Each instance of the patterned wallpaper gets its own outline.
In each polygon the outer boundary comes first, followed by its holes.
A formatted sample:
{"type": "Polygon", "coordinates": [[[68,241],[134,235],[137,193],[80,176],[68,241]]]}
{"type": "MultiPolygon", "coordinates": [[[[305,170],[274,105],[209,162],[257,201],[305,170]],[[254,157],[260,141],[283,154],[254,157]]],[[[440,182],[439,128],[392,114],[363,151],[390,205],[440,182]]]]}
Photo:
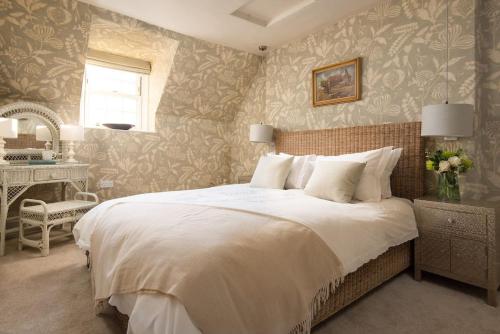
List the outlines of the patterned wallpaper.
{"type": "Polygon", "coordinates": [[[478,115],[478,132],[477,136],[479,144],[478,155],[481,165],[477,191],[485,194],[489,199],[499,201],[500,197],[500,2],[496,0],[479,1],[477,13],[476,48],[478,63],[478,69],[477,106],[480,111],[478,115]]]}
{"type": "MultiPolygon", "coordinates": [[[[289,130],[315,129],[419,120],[422,106],[428,104],[439,103],[445,100],[446,50],[445,23],[446,1],[428,0],[381,0],[372,8],[330,25],[301,39],[269,52],[265,66],[266,87],[252,86],[252,92],[258,100],[265,99],[264,116],[260,110],[246,109],[247,115],[235,119],[237,151],[246,152],[232,162],[233,180],[253,170],[259,150],[249,150],[247,141],[248,127],[255,119],[263,120],[277,128],[289,130]],[[359,56],[363,57],[362,80],[362,101],[314,108],[311,102],[311,72],[313,68],[354,58],[359,56]]],[[[474,197],[487,196],[490,200],[500,197],[500,165],[499,82],[500,42],[495,40],[495,36],[500,36],[498,18],[500,5],[498,1],[450,0],[450,102],[474,104],[476,109],[475,136],[458,142],[475,159],[476,167],[465,179],[466,195],[474,197]],[[484,74],[478,78],[477,71],[484,74]]],[[[429,178],[428,184],[432,185],[433,178],[429,178]]]]}
{"type": "Polygon", "coordinates": [[[91,16],[88,6],[78,2],[61,0],[47,1],[1,0],[0,5],[0,103],[9,102],[6,100],[29,100],[43,103],[58,112],[64,122],[74,122],[79,119],[74,113],[79,104],[88,34],[91,16]]]}
{"type": "MultiPolygon", "coordinates": [[[[99,11],[99,15],[93,16],[89,34],[88,47],[92,49],[148,61],[151,63],[151,72],[149,78],[149,93],[148,108],[150,113],[154,114],[158,108],[167,81],[172,67],[174,57],[176,53],[179,41],[168,37],[167,32],[159,29],[143,29],[141,26],[132,24],[124,24],[120,21],[113,21],[101,18],[108,16],[106,11],[99,11]]],[[[150,128],[155,128],[155,121],[153,117],[150,128]]]]}
{"type": "MultiPolygon", "coordinates": [[[[268,145],[248,143],[248,125],[261,120],[287,130],[310,129],[419,120],[422,105],[443,101],[445,94],[445,0],[381,0],[372,8],[327,26],[303,38],[271,51],[263,62],[260,57],[179,34],[115,13],[70,0],[0,0],[0,105],[20,99],[41,102],[59,113],[65,122],[78,123],[79,103],[84,60],[88,42],[94,47],[122,53],[119,46],[147,44],[151,39],[161,50],[178,43],[173,58],[159,61],[169,73],[167,83],[157,98],[156,133],[130,132],[96,129],[86,129],[86,141],[78,146],[78,158],[91,164],[91,191],[100,179],[114,179],[115,188],[97,191],[104,199],[141,192],[200,187],[219,183],[228,178],[235,181],[241,176],[251,174],[259,155],[271,149],[268,145]],[[363,58],[363,100],[353,103],[315,108],[311,106],[311,72],[313,68],[360,56],[363,58]],[[125,37],[119,45],[108,45],[110,35],[125,37]]],[[[450,0],[450,101],[472,103],[476,106],[475,137],[458,142],[474,157],[477,168],[466,177],[466,189],[474,197],[500,198],[500,111],[500,83],[499,2],[494,0],[450,0]]]]}
{"type": "Polygon", "coordinates": [[[245,99],[242,103],[240,109],[236,114],[232,123],[229,140],[233,144],[231,145],[230,164],[231,168],[230,181],[236,183],[243,176],[251,176],[259,157],[263,154],[267,152],[269,148],[267,144],[259,144],[249,142],[249,125],[265,121],[265,98],[266,76],[265,68],[266,64],[262,60],[257,74],[245,99]]]}
{"type": "Polygon", "coordinates": [[[136,55],[152,59],[153,70],[164,67],[168,80],[158,99],[159,106],[156,115],[156,133],[132,132],[98,129],[86,129],[86,140],[77,146],[77,159],[90,163],[90,190],[95,191],[104,199],[144,192],[202,187],[221,183],[230,176],[230,124],[244,99],[259,66],[260,57],[169,31],[122,15],[70,0],[6,0],[0,1],[0,92],[0,105],[21,99],[42,103],[59,113],[65,122],[77,123],[79,119],[79,106],[84,62],[88,43],[95,48],[119,54],[124,52],[123,45],[134,45],[136,53],[149,44],[151,48],[172,49],[173,59],[160,58],[168,53],[148,52],[136,55]],[[97,182],[102,179],[114,180],[114,187],[106,190],[97,189],[97,182]],[[120,42],[109,43],[111,36],[120,42]]]}

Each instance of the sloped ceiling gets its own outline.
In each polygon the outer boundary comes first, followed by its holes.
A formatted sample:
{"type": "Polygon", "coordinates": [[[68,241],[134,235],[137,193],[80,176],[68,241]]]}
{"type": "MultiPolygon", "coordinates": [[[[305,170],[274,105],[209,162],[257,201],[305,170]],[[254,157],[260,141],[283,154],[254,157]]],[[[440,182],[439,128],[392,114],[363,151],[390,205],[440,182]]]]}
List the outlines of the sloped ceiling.
{"type": "Polygon", "coordinates": [[[258,45],[267,45],[271,48],[275,48],[293,40],[304,36],[321,26],[333,22],[374,4],[377,0],[223,0],[98,0],[81,0],[91,4],[137,18],[152,24],[188,35],[249,52],[259,54],[258,45]]]}
{"type": "Polygon", "coordinates": [[[148,29],[142,29],[137,25],[124,25],[95,16],[92,21],[89,37],[88,47],[92,49],[98,50],[148,61],[151,63],[151,72],[149,80],[149,101],[148,106],[153,114],[155,114],[160,102],[167,81],[172,67],[173,61],[179,42],[179,41],[165,36],[157,31],[148,29]]]}
{"type": "MultiPolygon", "coordinates": [[[[120,50],[122,39],[126,44],[135,39],[134,46],[142,43],[152,49],[161,41],[177,41],[178,45],[173,58],[173,62],[159,104],[157,114],[167,114],[191,118],[197,118],[224,121],[232,120],[245,96],[256,73],[261,60],[258,56],[194,38],[142,22],[130,17],[119,15],[110,11],[95,7],[91,7],[93,12],[92,25],[98,28],[91,28],[91,32],[96,31],[103,35],[102,31],[114,30],[119,27],[115,32],[106,32],[114,35],[115,41],[109,45],[107,51],[120,50]]],[[[104,45],[109,40],[104,37],[104,45]]]]}

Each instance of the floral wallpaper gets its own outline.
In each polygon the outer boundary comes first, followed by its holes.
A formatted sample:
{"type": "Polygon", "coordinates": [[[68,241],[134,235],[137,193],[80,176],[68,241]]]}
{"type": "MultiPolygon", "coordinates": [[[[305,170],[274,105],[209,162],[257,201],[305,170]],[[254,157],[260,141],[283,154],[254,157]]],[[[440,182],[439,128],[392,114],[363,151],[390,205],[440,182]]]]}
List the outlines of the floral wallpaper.
{"type": "Polygon", "coordinates": [[[266,81],[265,62],[262,60],[257,74],[246,97],[242,103],[240,109],[236,114],[232,123],[231,130],[228,134],[228,139],[231,143],[230,158],[230,164],[231,168],[230,181],[234,183],[239,183],[244,181],[252,174],[259,157],[263,154],[267,152],[269,148],[267,144],[259,144],[249,142],[249,125],[265,121],[265,95],[266,81]]]}
{"type": "MultiPolygon", "coordinates": [[[[104,199],[142,192],[203,187],[231,180],[235,182],[251,174],[260,155],[273,147],[248,142],[249,124],[262,121],[287,130],[311,129],[419,120],[422,105],[442,102],[446,96],[445,0],[379,0],[372,8],[330,24],[305,37],[268,52],[266,59],[167,30],[109,11],[71,0],[0,0],[0,104],[21,100],[37,101],[53,109],[68,123],[78,123],[82,77],[87,46],[120,54],[133,47],[134,56],[150,60],[159,75],[154,78],[155,87],[161,87],[154,98],[156,105],[156,133],[86,129],[86,140],[78,145],[78,159],[90,162],[90,190],[95,191],[104,199]],[[311,72],[313,68],[358,57],[363,59],[362,100],[352,103],[314,108],[311,104],[311,72]],[[98,189],[100,179],[113,179],[114,188],[98,189]]],[[[461,140],[454,145],[462,145],[475,161],[476,167],[466,178],[464,187],[471,196],[500,200],[500,83],[499,1],[494,0],[450,0],[450,101],[475,104],[475,137],[461,140]]],[[[428,147],[451,145],[447,143],[430,141],[428,147]]]]}
{"type": "MultiPolygon", "coordinates": [[[[109,179],[115,181],[112,189],[101,189],[97,192],[104,198],[109,198],[144,192],[197,188],[220,184],[228,180],[230,173],[230,140],[227,136],[230,125],[257,72],[260,60],[257,56],[186,36],[99,8],[90,7],[93,14],[92,25],[97,23],[100,27],[91,26],[90,44],[97,47],[104,41],[109,41],[110,34],[120,41],[132,40],[138,45],[154,40],[155,44],[172,45],[172,41],[178,41],[170,68],[161,60],[155,63],[169,72],[156,113],[156,133],[126,132],[88,128],[86,140],[82,145],[79,153],[81,160],[90,162],[91,180],[109,179]],[[99,28],[100,33],[91,34],[99,28]],[[105,31],[102,26],[106,20],[105,31]],[[121,30],[123,38],[119,36],[121,30]]],[[[115,43],[106,43],[108,48],[112,48],[115,43]]],[[[154,58],[152,65],[155,72],[154,58]]]]}
{"type": "Polygon", "coordinates": [[[478,60],[478,70],[477,103],[476,105],[480,111],[478,119],[478,132],[476,136],[480,144],[477,156],[480,160],[480,170],[479,181],[476,185],[477,191],[486,195],[489,200],[500,201],[500,2],[496,0],[485,0],[478,2],[476,21],[477,26],[476,35],[476,52],[478,60]]]}
{"type": "MultiPolygon", "coordinates": [[[[270,53],[267,60],[267,78],[266,109],[274,125],[284,129],[315,128],[416,120],[423,104],[443,102],[445,98],[445,73],[446,69],[445,26],[446,1],[429,0],[419,1],[381,0],[371,9],[329,26],[301,40],[289,44],[270,53]],[[314,68],[362,56],[362,101],[314,108],[311,103],[311,72],[314,68]]],[[[473,103],[474,98],[474,6],[471,0],[450,1],[450,70],[451,74],[450,101],[473,103]]]]}
{"type": "MultiPolygon", "coordinates": [[[[165,85],[168,79],[179,42],[179,41],[168,37],[167,31],[159,29],[143,29],[140,25],[128,24],[123,24],[122,21],[111,21],[100,17],[102,16],[107,17],[107,11],[99,11],[100,15],[93,15],[88,42],[88,47],[92,49],[148,61],[151,63],[151,72],[149,76],[149,93],[148,108],[150,113],[155,114],[157,110],[162,96],[164,92],[165,85]]],[[[155,129],[155,120],[154,117],[151,121],[151,128],[155,129]]]]}
{"type": "MultiPolygon", "coordinates": [[[[235,152],[246,152],[231,163],[233,180],[253,170],[260,150],[253,146],[254,150],[248,149],[248,125],[257,120],[265,121],[277,128],[288,130],[315,129],[396,122],[420,121],[421,108],[425,105],[444,102],[446,98],[446,15],[446,0],[380,0],[370,9],[329,25],[303,38],[268,52],[265,64],[266,88],[252,86],[252,94],[257,95],[256,100],[264,99],[264,112],[247,108],[245,117],[236,117],[234,126],[236,130],[235,152]],[[314,108],[311,102],[311,72],[314,68],[362,56],[362,101],[314,108]]],[[[460,140],[457,145],[463,146],[476,162],[476,168],[466,176],[464,188],[467,196],[479,198],[500,199],[500,162],[499,83],[500,43],[494,36],[500,36],[498,18],[500,5],[498,1],[450,0],[449,41],[450,46],[449,77],[449,99],[451,103],[470,103],[476,106],[475,137],[460,140]]],[[[430,141],[429,146],[446,146],[451,144],[430,141]]],[[[430,187],[434,182],[430,175],[428,182],[430,187]]]]}
{"type": "Polygon", "coordinates": [[[4,99],[34,101],[44,103],[59,113],[66,122],[79,120],[66,109],[75,110],[75,106],[79,104],[88,33],[91,16],[87,5],[75,1],[3,0],[0,3],[0,104],[4,99]]]}
{"type": "Polygon", "coordinates": [[[153,70],[164,76],[164,87],[157,96],[156,132],[123,132],[105,129],[86,129],[86,140],[77,146],[77,159],[90,163],[90,189],[104,199],[144,192],[204,187],[225,182],[230,176],[230,124],[246,95],[260,64],[260,57],[170,31],[109,11],[71,0],[0,0],[0,104],[21,100],[34,101],[46,105],[61,115],[65,122],[76,124],[79,120],[79,106],[85,57],[88,46],[117,54],[125,52],[124,46],[135,47],[134,54],[152,61],[153,70]],[[114,188],[99,189],[98,182],[103,179],[114,180],[114,188]]]}
{"type": "Polygon", "coordinates": [[[158,131],[154,133],[136,132],[127,132],[116,130],[86,129],[85,135],[87,140],[78,147],[78,160],[90,162],[90,180],[96,180],[105,179],[114,181],[114,187],[107,189],[98,189],[99,196],[106,199],[138,193],[206,187],[222,183],[229,177],[229,145],[225,139],[225,134],[228,130],[228,123],[210,120],[180,117],[173,115],[162,114],[157,116],[157,125],[158,131]]]}

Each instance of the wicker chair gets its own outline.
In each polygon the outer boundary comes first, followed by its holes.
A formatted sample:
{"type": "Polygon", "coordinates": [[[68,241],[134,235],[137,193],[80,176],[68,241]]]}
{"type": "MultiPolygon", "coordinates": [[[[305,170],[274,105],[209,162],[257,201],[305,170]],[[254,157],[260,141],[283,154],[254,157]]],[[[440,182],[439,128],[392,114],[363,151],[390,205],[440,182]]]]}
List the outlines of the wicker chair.
{"type": "Polygon", "coordinates": [[[55,240],[71,236],[73,224],[77,222],[84,214],[97,205],[99,201],[97,196],[93,193],[79,192],[75,194],[74,200],[49,203],[40,200],[30,199],[26,199],[21,202],[19,218],[19,236],[18,249],[22,250],[24,245],[40,249],[42,256],[49,256],[49,240],[55,240]],[[34,227],[40,227],[42,231],[42,240],[34,240],[26,238],[24,234],[25,224],[34,227]],[[71,229],[65,233],[59,235],[50,239],[50,232],[55,226],[59,226],[65,224],[71,224],[71,229]],[[92,197],[92,201],[87,200],[87,197],[92,197]],[[26,204],[35,204],[27,207],[26,204]]]}

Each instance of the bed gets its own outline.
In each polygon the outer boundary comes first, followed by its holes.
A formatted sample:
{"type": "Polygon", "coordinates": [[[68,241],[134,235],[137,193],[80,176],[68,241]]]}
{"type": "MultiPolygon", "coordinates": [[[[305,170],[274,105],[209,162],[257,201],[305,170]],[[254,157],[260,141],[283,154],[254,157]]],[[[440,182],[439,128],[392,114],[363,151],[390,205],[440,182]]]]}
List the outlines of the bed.
{"type": "MultiPolygon", "coordinates": [[[[386,230],[392,233],[381,233],[379,249],[360,249],[345,247],[351,252],[364,252],[357,261],[350,261],[349,257],[342,255],[342,249],[337,249],[338,257],[344,268],[342,280],[336,281],[336,287],[325,290],[327,294],[314,309],[313,318],[291,331],[295,333],[307,333],[310,327],[326,319],[377,286],[409,267],[411,260],[410,242],[416,235],[416,227],[400,221],[409,219],[410,203],[402,199],[393,198],[378,204],[368,204],[358,203],[355,211],[359,213],[361,219],[352,214],[359,224],[366,222],[366,214],[371,215],[381,212],[390,212],[380,221],[387,222],[386,230]],[[397,215],[405,211],[407,215],[397,215]]],[[[420,123],[405,123],[322,130],[294,132],[277,132],[276,137],[276,151],[297,155],[309,154],[336,155],[373,149],[385,146],[403,147],[403,153],[391,179],[391,185],[394,196],[411,200],[423,194],[423,144],[420,134],[420,123]]],[[[121,312],[121,319],[126,323],[130,318],[131,332],[140,332],[137,326],[150,333],[172,333],[195,334],[200,333],[187,314],[183,304],[176,298],[147,294],[124,293],[111,295],[108,302],[121,312]]],[[[262,196],[273,199],[274,203],[303,202],[308,200],[308,207],[325,204],[319,200],[315,202],[299,191],[268,191],[263,194],[239,185],[203,190],[202,198],[214,198],[209,205],[215,206],[224,203],[224,196],[237,197],[243,194],[241,198],[257,204],[262,196]]],[[[141,202],[162,202],[166,197],[168,202],[175,202],[170,195],[151,194],[149,199],[140,196],[131,200],[141,202]]],[[[80,246],[89,248],[90,232],[79,231],[77,237],[80,246]]],[[[290,209],[289,217],[281,213],[282,218],[291,220],[302,213],[296,210],[290,209]]],[[[194,202],[201,193],[187,193],[186,198],[194,202]]],[[[272,208],[268,214],[272,216],[286,210],[272,208]]],[[[333,245],[342,243],[338,236],[329,240],[333,245]]],[[[246,210],[248,205],[242,204],[246,210]]],[[[241,206],[233,208],[241,210],[241,206]]],[[[372,234],[377,235],[375,229],[372,234]]],[[[345,210],[339,207],[338,211],[345,210]]]]}
{"type": "MultiPolygon", "coordinates": [[[[403,153],[391,176],[391,189],[394,196],[413,200],[424,195],[424,182],[425,146],[424,139],[421,135],[421,122],[410,122],[331,129],[288,132],[279,131],[276,136],[276,152],[285,152],[296,155],[309,154],[335,155],[368,150],[391,145],[391,146],[403,148],[403,153]]],[[[322,307],[320,311],[313,321],[313,325],[317,325],[358,299],[373,289],[405,270],[411,265],[412,253],[410,242],[406,242],[390,249],[375,259],[364,265],[356,271],[346,276],[345,280],[322,307]]]]}

